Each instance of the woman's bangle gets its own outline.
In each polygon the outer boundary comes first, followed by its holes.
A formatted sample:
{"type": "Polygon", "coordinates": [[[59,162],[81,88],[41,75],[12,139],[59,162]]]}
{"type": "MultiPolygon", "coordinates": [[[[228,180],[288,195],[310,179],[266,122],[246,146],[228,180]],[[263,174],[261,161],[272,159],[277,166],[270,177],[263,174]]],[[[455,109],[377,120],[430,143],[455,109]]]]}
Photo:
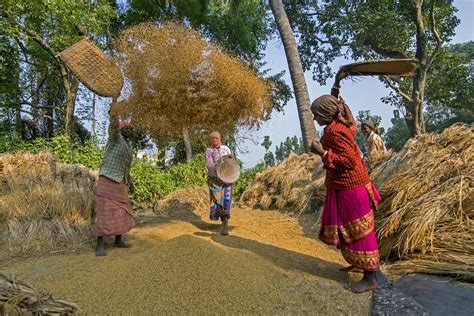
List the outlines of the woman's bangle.
{"type": "Polygon", "coordinates": [[[327,150],[325,151],[324,152],[321,156],[322,160],[323,159],[327,156],[328,151],[327,153],[327,150]]]}

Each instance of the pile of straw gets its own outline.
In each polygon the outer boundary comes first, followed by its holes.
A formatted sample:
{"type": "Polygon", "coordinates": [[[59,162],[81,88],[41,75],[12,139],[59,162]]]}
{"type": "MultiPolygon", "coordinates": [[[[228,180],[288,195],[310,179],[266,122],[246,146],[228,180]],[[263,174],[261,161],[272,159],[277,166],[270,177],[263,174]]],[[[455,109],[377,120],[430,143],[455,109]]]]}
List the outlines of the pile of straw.
{"type": "Polygon", "coordinates": [[[0,241],[4,246],[3,251],[10,255],[22,255],[31,253],[67,249],[72,249],[86,242],[91,238],[91,227],[93,212],[96,176],[83,166],[77,165],[68,165],[59,163],[54,155],[46,153],[35,155],[23,153],[0,155],[0,241]]]}
{"type": "Polygon", "coordinates": [[[245,191],[241,197],[240,202],[252,208],[271,209],[276,209],[292,213],[298,214],[317,211],[322,205],[325,191],[324,184],[324,172],[320,159],[317,155],[309,154],[298,155],[290,152],[289,157],[277,165],[267,169],[257,175],[256,179],[245,191]]]}
{"type": "Polygon", "coordinates": [[[203,212],[208,212],[209,204],[209,192],[207,188],[203,187],[194,187],[190,188],[182,189],[172,193],[163,199],[155,201],[153,208],[154,213],[164,216],[185,220],[194,217],[194,214],[200,214],[203,212]]]}
{"type": "Polygon", "coordinates": [[[70,302],[55,299],[45,291],[38,290],[24,283],[14,279],[0,272],[0,314],[5,315],[69,315],[75,313],[78,309],[77,305],[70,302]]]}
{"type": "Polygon", "coordinates": [[[412,272],[439,273],[453,276],[474,282],[474,130],[472,126],[457,124],[446,130],[441,134],[426,134],[409,141],[402,150],[377,166],[370,174],[378,187],[383,199],[376,215],[376,224],[381,256],[387,258],[403,259],[386,268],[395,272],[405,273],[412,272]]]}

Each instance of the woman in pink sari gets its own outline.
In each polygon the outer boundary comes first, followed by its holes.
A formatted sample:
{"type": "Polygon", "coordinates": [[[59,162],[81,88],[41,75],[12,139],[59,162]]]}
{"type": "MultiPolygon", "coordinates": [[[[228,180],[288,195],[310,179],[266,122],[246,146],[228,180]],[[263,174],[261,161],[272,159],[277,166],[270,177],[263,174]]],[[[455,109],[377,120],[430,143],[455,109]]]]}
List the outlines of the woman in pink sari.
{"type": "Polygon", "coordinates": [[[338,247],[341,251],[344,258],[351,266],[345,271],[355,268],[363,270],[364,274],[362,280],[349,286],[350,290],[357,293],[365,292],[377,288],[376,272],[379,268],[379,256],[378,247],[374,231],[374,212],[380,197],[370,179],[355,142],[355,135],[357,128],[356,122],[348,106],[341,100],[332,95],[323,95],[315,100],[312,104],[311,109],[318,124],[325,127],[321,141],[313,141],[311,151],[321,156],[326,172],[325,184],[327,189],[322,216],[322,225],[319,237],[326,244],[338,247]]]}

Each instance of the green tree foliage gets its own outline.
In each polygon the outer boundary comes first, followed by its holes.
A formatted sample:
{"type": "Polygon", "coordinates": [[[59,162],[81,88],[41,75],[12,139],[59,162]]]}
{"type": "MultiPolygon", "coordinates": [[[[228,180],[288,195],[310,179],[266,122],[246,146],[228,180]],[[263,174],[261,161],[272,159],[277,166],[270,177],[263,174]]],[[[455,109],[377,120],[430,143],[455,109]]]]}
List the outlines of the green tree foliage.
{"type": "Polygon", "coordinates": [[[288,137],[284,140],[286,141],[281,142],[279,146],[278,145],[276,146],[275,155],[276,161],[281,161],[287,158],[291,152],[298,154],[301,154],[305,152],[303,143],[301,138],[296,137],[298,136],[294,136],[292,137],[288,137]]]}
{"type": "Polygon", "coordinates": [[[406,123],[403,118],[398,117],[391,120],[392,125],[387,131],[385,135],[385,144],[387,148],[392,150],[397,151],[401,150],[410,137],[409,131],[406,123]]]}
{"type": "MultiPolygon", "coordinates": [[[[109,1],[89,1],[55,0],[41,1],[19,0],[4,0],[0,5],[1,52],[2,58],[9,61],[7,69],[15,68],[15,77],[11,81],[11,87],[6,87],[7,91],[2,91],[2,95],[6,96],[1,104],[2,110],[13,113],[18,133],[22,136],[23,117],[31,117],[34,127],[33,134],[40,134],[41,129],[48,131],[46,136],[52,136],[52,131],[59,119],[65,119],[65,131],[68,136],[72,134],[76,94],[78,87],[78,82],[56,55],[85,35],[95,34],[97,37],[106,34],[109,24],[115,13],[114,9],[109,5],[109,1]]],[[[4,72],[3,66],[0,72],[4,72]]]]}
{"type": "Polygon", "coordinates": [[[393,104],[403,110],[412,136],[424,132],[423,107],[426,97],[433,92],[427,82],[436,68],[437,58],[442,48],[453,36],[459,20],[455,15],[456,9],[453,5],[453,1],[419,0],[400,1],[396,0],[306,1],[285,1],[292,25],[299,37],[299,43],[303,64],[306,70],[312,69],[314,79],[323,84],[334,73],[329,64],[338,57],[349,57],[355,60],[398,58],[416,58],[419,64],[414,77],[396,79],[383,76],[379,79],[394,91],[384,101],[393,104]]]}
{"type": "Polygon", "coordinates": [[[261,145],[265,148],[265,152],[263,160],[266,166],[274,166],[275,164],[275,158],[274,154],[270,150],[271,144],[272,146],[272,140],[271,142],[270,136],[266,135],[261,145]]]}
{"type": "Polygon", "coordinates": [[[124,14],[124,21],[127,26],[138,24],[142,22],[159,22],[176,21],[187,24],[199,30],[208,38],[217,43],[226,50],[246,60],[262,59],[262,52],[265,47],[268,35],[271,31],[267,20],[266,5],[260,1],[233,1],[211,0],[178,0],[174,1],[160,0],[156,1],[148,0],[128,0],[128,9],[124,14]]]}

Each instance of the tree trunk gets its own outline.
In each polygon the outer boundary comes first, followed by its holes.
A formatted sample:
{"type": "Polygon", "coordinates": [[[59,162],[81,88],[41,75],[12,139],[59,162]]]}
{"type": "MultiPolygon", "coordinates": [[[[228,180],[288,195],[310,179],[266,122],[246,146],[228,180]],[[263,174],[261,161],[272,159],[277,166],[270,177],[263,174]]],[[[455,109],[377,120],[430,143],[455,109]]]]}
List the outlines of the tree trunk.
{"type": "Polygon", "coordinates": [[[48,105],[52,105],[51,106],[47,108],[47,116],[51,117],[50,118],[46,118],[46,137],[48,138],[52,138],[54,135],[54,108],[53,108],[56,104],[54,98],[49,97],[48,100],[48,105]]]}
{"type": "Polygon", "coordinates": [[[183,129],[183,141],[185,146],[186,156],[186,160],[189,162],[192,158],[192,148],[188,130],[186,129],[187,128],[183,129]]]}
{"type": "Polygon", "coordinates": [[[424,96],[426,81],[426,76],[428,67],[427,62],[427,56],[428,52],[427,47],[427,38],[423,20],[423,0],[412,0],[412,3],[414,11],[414,21],[416,25],[416,44],[417,46],[415,56],[418,60],[418,64],[413,81],[412,98],[412,102],[407,108],[407,115],[406,120],[411,138],[426,132],[425,128],[423,111],[424,109],[424,96]]]}
{"type": "Polygon", "coordinates": [[[92,98],[92,115],[91,132],[91,136],[93,141],[97,140],[96,139],[96,97],[95,93],[91,92],[92,98]]]}
{"type": "Polygon", "coordinates": [[[71,75],[69,75],[64,84],[66,91],[66,106],[65,129],[65,133],[66,137],[71,138],[72,136],[74,116],[75,107],[75,103],[79,82],[76,78],[71,75]]]}
{"type": "Polygon", "coordinates": [[[38,136],[39,132],[40,120],[40,110],[39,110],[41,98],[40,93],[40,86],[42,79],[42,72],[37,72],[39,73],[35,74],[30,86],[30,94],[32,97],[32,101],[33,106],[31,107],[32,119],[33,124],[32,125],[32,138],[34,139],[38,136]]]}
{"type": "Polygon", "coordinates": [[[305,147],[305,151],[308,152],[312,141],[317,138],[315,124],[314,126],[313,117],[310,108],[310,102],[300,57],[297,47],[295,38],[281,0],[270,0],[269,2],[284,46],[295,95],[298,112],[302,134],[303,142],[305,147]]]}
{"type": "Polygon", "coordinates": [[[21,113],[21,105],[18,105],[15,110],[15,117],[16,129],[17,133],[20,138],[23,138],[24,133],[23,132],[23,123],[21,113]]]}

